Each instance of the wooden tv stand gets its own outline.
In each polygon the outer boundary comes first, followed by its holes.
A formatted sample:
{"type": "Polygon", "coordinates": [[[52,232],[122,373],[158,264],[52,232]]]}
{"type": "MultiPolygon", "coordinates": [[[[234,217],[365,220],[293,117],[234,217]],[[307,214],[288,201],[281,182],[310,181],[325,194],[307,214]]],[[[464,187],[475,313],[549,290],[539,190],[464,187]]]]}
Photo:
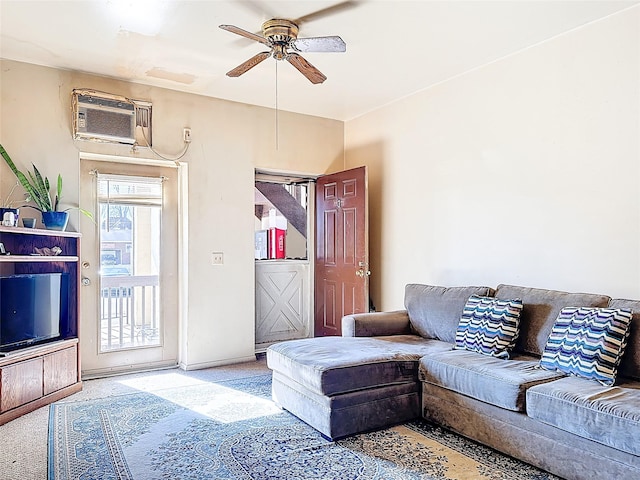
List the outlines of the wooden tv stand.
{"type": "Polygon", "coordinates": [[[69,322],[60,327],[61,338],[57,340],[4,353],[0,358],[0,425],[36,409],[82,390],[80,363],[79,334],[79,273],[80,233],[0,226],[0,239],[9,255],[0,255],[0,275],[19,274],[50,273],[64,272],[69,274],[69,322]],[[34,248],[52,247],[59,246],[63,252],[57,256],[33,256],[34,248]]]}

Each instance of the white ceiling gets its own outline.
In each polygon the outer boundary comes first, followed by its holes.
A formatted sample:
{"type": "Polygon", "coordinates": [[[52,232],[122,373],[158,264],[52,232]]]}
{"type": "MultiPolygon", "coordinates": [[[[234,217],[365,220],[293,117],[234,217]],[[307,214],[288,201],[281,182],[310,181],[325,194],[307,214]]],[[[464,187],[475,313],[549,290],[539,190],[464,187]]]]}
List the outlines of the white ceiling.
{"type": "Polygon", "coordinates": [[[87,72],[134,82],[269,107],[275,107],[277,63],[278,109],[342,120],[348,120],[442,81],[631,6],[640,1],[596,0],[408,1],[250,1],[122,0],[46,1],[0,0],[0,58],[87,72]],[[225,73],[257,53],[265,50],[264,46],[218,28],[218,24],[231,24],[258,34],[262,22],[271,18],[296,19],[319,11],[300,26],[300,37],[340,35],[347,44],[347,53],[304,53],[304,57],[329,77],[323,84],[313,85],[288,63],[268,59],[239,78],[228,78],[225,73]]]}

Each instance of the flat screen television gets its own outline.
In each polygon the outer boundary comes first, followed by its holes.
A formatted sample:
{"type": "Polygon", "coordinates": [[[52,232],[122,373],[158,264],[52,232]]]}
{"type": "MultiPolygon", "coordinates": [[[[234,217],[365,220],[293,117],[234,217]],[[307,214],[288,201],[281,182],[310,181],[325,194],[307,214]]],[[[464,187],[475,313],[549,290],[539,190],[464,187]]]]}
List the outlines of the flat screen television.
{"type": "Polygon", "coordinates": [[[68,273],[44,273],[42,274],[20,274],[0,276],[0,352],[5,352],[56,339],[60,337],[61,325],[66,325],[68,321],[68,299],[69,295],[68,286],[68,273]]]}

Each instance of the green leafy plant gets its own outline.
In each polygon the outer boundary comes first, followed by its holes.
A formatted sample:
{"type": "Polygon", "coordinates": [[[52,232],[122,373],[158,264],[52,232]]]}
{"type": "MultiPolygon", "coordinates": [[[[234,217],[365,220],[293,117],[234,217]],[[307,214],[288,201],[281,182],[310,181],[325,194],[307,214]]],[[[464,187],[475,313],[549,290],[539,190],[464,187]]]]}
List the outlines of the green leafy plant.
{"type": "MultiPolygon", "coordinates": [[[[42,212],[59,211],[59,205],[62,194],[62,177],[58,173],[55,197],[52,198],[50,193],[51,187],[47,177],[43,177],[35,165],[32,163],[33,172],[27,171],[28,176],[18,170],[14,163],[2,145],[0,143],[0,154],[14,174],[26,192],[26,202],[32,202],[36,205],[26,205],[42,212]]],[[[91,213],[85,210],[78,208],[81,212],[90,218],[93,218],[91,213]]],[[[68,209],[61,211],[67,211],[68,209]]]]}

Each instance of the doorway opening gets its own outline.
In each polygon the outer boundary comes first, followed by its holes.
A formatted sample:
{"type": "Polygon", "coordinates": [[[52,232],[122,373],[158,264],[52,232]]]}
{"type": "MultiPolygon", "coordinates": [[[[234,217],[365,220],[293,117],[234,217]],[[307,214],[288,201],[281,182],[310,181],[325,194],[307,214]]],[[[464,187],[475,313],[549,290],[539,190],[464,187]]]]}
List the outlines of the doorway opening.
{"type": "Polygon", "coordinates": [[[256,245],[255,280],[256,351],[260,352],[274,342],[314,336],[341,335],[341,319],[348,314],[370,312],[369,291],[368,213],[368,185],[366,167],[357,167],[349,170],[307,178],[294,178],[284,175],[268,175],[256,173],[256,245]],[[306,185],[306,252],[304,257],[296,258],[285,244],[281,247],[280,238],[289,239],[278,231],[284,228],[287,233],[295,223],[291,211],[301,210],[297,208],[284,207],[295,202],[291,199],[283,200],[276,197],[296,196],[284,192],[286,185],[306,185]],[[277,184],[269,188],[278,193],[267,197],[262,190],[267,191],[259,182],[277,184]],[[268,253],[275,243],[275,256],[264,257],[264,243],[268,253]],[[269,209],[266,238],[264,231],[265,208],[269,209]],[[275,211],[260,201],[263,195],[268,198],[275,211]]]}
{"type": "Polygon", "coordinates": [[[179,261],[182,218],[178,215],[181,195],[179,191],[180,182],[184,181],[181,166],[149,163],[131,163],[130,159],[82,153],[80,165],[80,204],[93,206],[94,221],[81,220],[83,239],[82,257],[81,350],[83,379],[126,371],[160,368],[178,365],[180,313],[179,302],[182,285],[179,261]]]}
{"type": "Polygon", "coordinates": [[[256,352],[264,351],[270,344],[280,341],[308,337],[313,333],[312,298],[313,263],[309,252],[313,252],[314,209],[313,205],[315,177],[306,176],[291,176],[279,174],[256,172],[254,216],[255,232],[255,319],[256,352]]]}

